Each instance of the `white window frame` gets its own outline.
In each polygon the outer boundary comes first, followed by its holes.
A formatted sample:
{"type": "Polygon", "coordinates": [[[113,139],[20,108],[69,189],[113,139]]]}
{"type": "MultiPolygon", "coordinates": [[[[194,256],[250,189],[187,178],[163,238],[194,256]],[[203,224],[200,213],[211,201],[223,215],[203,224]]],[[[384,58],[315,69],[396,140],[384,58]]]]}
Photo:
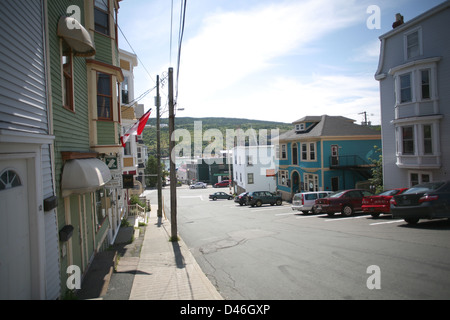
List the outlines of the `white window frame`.
{"type": "Polygon", "coordinates": [[[317,161],[316,144],[316,142],[302,142],[300,145],[300,157],[301,161],[312,162],[313,162],[317,161]],[[304,157],[304,146],[306,146],[306,160],[304,157]],[[312,156],[313,154],[313,158],[312,156]]]}
{"type": "Polygon", "coordinates": [[[423,45],[422,30],[421,26],[419,26],[415,28],[408,31],[404,33],[404,59],[405,61],[410,60],[423,55],[423,45]],[[418,36],[418,54],[414,56],[409,57],[408,54],[408,36],[417,32],[418,36]]]}
{"type": "Polygon", "coordinates": [[[288,184],[289,174],[288,170],[279,170],[278,173],[278,185],[283,186],[287,186],[288,184]],[[284,180],[283,182],[283,178],[284,176],[284,180]]]}
{"type": "Polygon", "coordinates": [[[412,182],[411,175],[413,174],[417,174],[418,176],[418,184],[420,184],[424,182],[423,180],[423,176],[426,175],[430,176],[429,177],[429,182],[432,182],[433,180],[432,172],[430,171],[423,171],[412,170],[408,171],[408,183],[409,187],[413,187],[412,182]]]}

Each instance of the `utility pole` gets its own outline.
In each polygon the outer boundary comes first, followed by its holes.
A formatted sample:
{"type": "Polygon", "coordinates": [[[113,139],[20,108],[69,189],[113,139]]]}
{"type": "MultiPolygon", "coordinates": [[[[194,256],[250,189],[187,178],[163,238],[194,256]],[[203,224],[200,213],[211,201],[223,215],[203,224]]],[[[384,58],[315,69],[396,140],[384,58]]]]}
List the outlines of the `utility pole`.
{"type": "Polygon", "coordinates": [[[177,209],[176,188],[177,182],[176,175],[175,160],[175,155],[173,154],[173,150],[175,146],[175,142],[172,138],[175,122],[174,124],[175,116],[174,111],[173,88],[173,68],[169,68],[168,78],[168,82],[169,116],[169,144],[170,166],[170,193],[171,227],[171,241],[178,241],[177,228],[177,209]]]}
{"type": "Polygon", "coordinates": [[[162,219],[162,197],[161,164],[161,159],[160,136],[160,109],[161,101],[159,91],[159,86],[160,84],[159,79],[159,75],[157,75],[156,95],[155,100],[156,109],[157,113],[156,118],[157,142],[157,188],[158,196],[157,194],[158,202],[157,217],[162,219]]]}

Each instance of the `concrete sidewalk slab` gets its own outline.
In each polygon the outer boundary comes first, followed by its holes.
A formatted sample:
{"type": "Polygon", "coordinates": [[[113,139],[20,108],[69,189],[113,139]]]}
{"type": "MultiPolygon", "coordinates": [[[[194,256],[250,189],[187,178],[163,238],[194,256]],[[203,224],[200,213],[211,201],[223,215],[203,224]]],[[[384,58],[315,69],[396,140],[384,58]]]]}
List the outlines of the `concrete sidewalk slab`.
{"type": "Polygon", "coordinates": [[[200,268],[189,249],[182,239],[177,242],[170,242],[170,221],[164,218],[157,219],[156,214],[157,210],[152,209],[152,214],[147,225],[141,252],[139,262],[130,295],[130,300],[224,300],[200,268]]]}

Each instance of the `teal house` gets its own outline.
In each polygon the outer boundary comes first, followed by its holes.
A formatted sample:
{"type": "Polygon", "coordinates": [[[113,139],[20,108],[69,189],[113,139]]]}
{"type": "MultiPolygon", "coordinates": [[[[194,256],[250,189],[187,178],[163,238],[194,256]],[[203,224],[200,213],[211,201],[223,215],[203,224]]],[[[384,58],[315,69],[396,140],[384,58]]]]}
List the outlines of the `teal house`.
{"type": "Polygon", "coordinates": [[[306,191],[334,191],[354,188],[358,182],[367,181],[371,176],[371,158],[375,159],[375,153],[376,147],[381,147],[381,133],[368,126],[355,124],[355,120],[339,116],[321,115],[323,116],[306,116],[292,123],[294,128],[278,137],[278,163],[277,188],[284,200],[290,201],[295,193],[306,191]]]}

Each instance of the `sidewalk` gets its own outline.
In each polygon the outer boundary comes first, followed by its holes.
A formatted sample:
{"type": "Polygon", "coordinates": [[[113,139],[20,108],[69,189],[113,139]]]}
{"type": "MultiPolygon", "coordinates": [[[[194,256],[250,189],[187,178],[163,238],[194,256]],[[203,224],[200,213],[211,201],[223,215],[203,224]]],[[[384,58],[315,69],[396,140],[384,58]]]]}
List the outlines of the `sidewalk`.
{"type": "Polygon", "coordinates": [[[156,215],[157,210],[153,205],[150,217],[145,233],[139,260],[130,295],[129,300],[223,300],[221,296],[200,268],[189,249],[181,238],[179,242],[169,242],[171,225],[169,220],[164,218],[158,219],[156,215]]]}

